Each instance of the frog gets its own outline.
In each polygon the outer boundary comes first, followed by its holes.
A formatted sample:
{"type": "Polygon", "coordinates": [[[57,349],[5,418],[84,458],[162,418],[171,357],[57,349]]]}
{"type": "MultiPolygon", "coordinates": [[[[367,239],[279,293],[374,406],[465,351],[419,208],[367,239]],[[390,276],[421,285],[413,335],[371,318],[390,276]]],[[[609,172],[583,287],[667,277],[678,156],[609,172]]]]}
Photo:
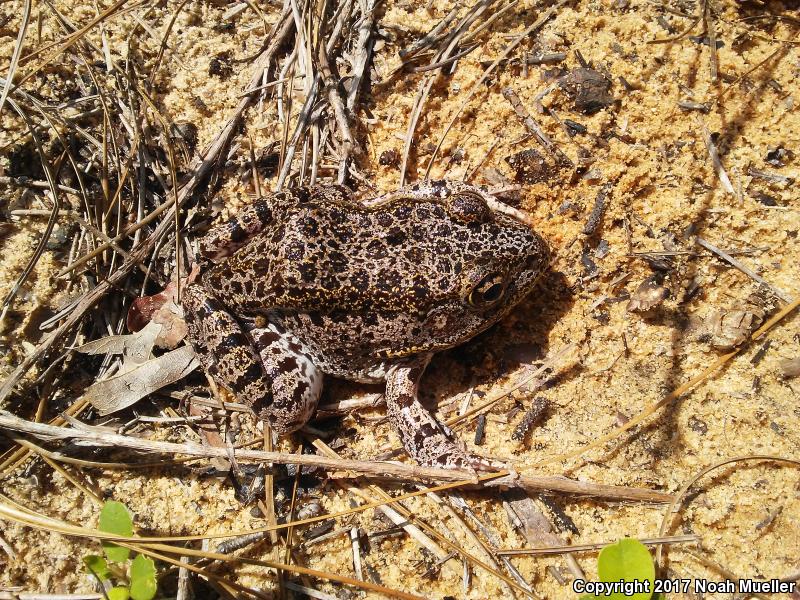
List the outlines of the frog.
{"type": "Polygon", "coordinates": [[[316,409],[326,376],[358,382],[384,384],[387,413],[408,455],[421,465],[486,471],[497,467],[497,462],[475,455],[418,400],[419,381],[433,355],[466,342],[498,322],[531,293],[549,262],[549,247],[541,235],[481,187],[462,182],[431,179],[360,201],[342,185],[301,186],[267,194],[246,206],[227,221],[212,228],[198,243],[199,276],[184,288],[181,301],[190,341],[205,372],[256,413],[278,435],[290,434],[307,424],[316,409]]]}

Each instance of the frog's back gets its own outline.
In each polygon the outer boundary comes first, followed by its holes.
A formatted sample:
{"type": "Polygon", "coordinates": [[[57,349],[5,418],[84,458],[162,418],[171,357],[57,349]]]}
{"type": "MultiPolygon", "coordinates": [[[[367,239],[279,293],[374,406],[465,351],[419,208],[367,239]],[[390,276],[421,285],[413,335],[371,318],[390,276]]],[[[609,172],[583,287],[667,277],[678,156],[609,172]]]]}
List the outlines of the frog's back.
{"type": "Polygon", "coordinates": [[[455,223],[448,219],[444,208],[437,202],[396,202],[373,208],[322,196],[310,199],[290,208],[250,242],[206,275],[212,288],[220,290],[228,305],[244,312],[257,314],[268,310],[334,310],[342,307],[354,312],[419,310],[437,304],[458,293],[465,262],[487,262],[493,259],[495,244],[503,242],[502,227],[485,227],[484,236],[477,236],[467,223],[455,223]]]}

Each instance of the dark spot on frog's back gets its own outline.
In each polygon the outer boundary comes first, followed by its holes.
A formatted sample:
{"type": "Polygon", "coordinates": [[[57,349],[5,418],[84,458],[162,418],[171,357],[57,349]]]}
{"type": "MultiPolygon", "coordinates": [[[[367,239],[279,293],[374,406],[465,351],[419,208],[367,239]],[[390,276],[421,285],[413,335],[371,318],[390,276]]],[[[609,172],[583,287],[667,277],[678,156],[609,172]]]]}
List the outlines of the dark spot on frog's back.
{"type": "Polygon", "coordinates": [[[399,227],[392,227],[388,232],[385,239],[388,244],[394,246],[401,244],[406,238],[406,232],[399,227]]]}
{"type": "Polygon", "coordinates": [[[414,294],[419,300],[426,299],[430,294],[430,289],[427,282],[426,278],[421,276],[415,276],[414,281],[413,288],[414,294]]]}
{"type": "Polygon", "coordinates": [[[338,251],[332,251],[328,253],[329,267],[335,272],[342,273],[346,273],[348,269],[348,259],[345,253],[338,251]]]}
{"type": "Polygon", "coordinates": [[[317,237],[319,230],[319,226],[317,220],[310,216],[305,216],[300,219],[298,223],[299,229],[305,236],[312,237],[317,237]]]}
{"type": "Polygon", "coordinates": [[[313,263],[304,263],[297,268],[303,281],[308,283],[313,282],[316,278],[317,274],[317,270],[313,263]]]}
{"type": "Polygon", "coordinates": [[[269,272],[270,262],[267,258],[260,258],[253,261],[252,266],[252,270],[255,275],[260,276],[264,276],[269,272]]]}
{"type": "Polygon", "coordinates": [[[340,242],[347,243],[353,239],[353,230],[348,227],[338,227],[333,230],[333,233],[340,242]]]}
{"type": "Polygon", "coordinates": [[[405,220],[409,218],[412,214],[413,210],[411,206],[404,205],[397,207],[392,211],[395,217],[400,220],[405,220]]]}
{"type": "Polygon", "coordinates": [[[295,371],[298,367],[297,359],[292,356],[288,356],[281,360],[278,366],[281,371],[288,372],[295,371]]]}
{"type": "Polygon", "coordinates": [[[244,240],[248,235],[244,228],[242,228],[236,220],[231,220],[228,224],[230,241],[237,244],[244,240]]]}
{"type": "Polygon", "coordinates": [[[437,239],[435,243],[435,249],[438,255],[449,255],[451,252],[451,246],[448,240],[446,239],[437,239]]]}
{"type": "Polygon", "coordinates": [[[450,193],[450,189],[446,181],[442,180],[437,180],[429,182],[430,187],[432,191],[435,196],[444,197],[448,196],[450,193]]]}
{"type": "Polygon", "coordinates": [[[378,225],[383,228],[387,228],[391,226],[394,222],[392,215],[385,211],[382,211],[375,214],[375,220],[378,225]]]}
{"type": "Polygon", "coordinates": [[[329,218],[332,223],[340,224],[345,222],[347,219],[347,212],[340,208],[335,206],[329,210],[328,215],[329,218]]]}
{"type": "Polygon", "coordinates": [[[367,271],[363,269],[358,269],[351,275],[350,280],[352,287],[359,292],[363,293],[367,291],[370,283],[370,279],[369,275],[367,271]]]}
{"type": "Polygon", "coordinates": [[[298,204],[303,204],[307,203],[310,199],[310,195],[311,189],[306,187],[295,188],[294,194],[294,198],[298,204]]]}
{"type": "Polygon", "coordinates": [[[386,245],[381,241],[377,239],[373,239],[368,243],[367,248],[368,256],[377,259],[385,258],[387,256],[387,252],[386,245]]]}
{"type": "Polygon", "coordinates": [[[411,263],[414,264],[418,264],[422,263],[425,259],[425,253],[422,249],[417,246],[407,247],[405,254],[405,258],[411,263]]]}
{"type": "Polygon", "coordinates": [[[381,274],[381,276],[376,278],[375,289],[386,294],[390,294],[399,290],[402,283],[402,277],[395,271],[389,271],[381,274]]]}
{"type": "Polygon", "coordinates": [[[262,224],[266,224],[272,221],[272,211],[269,205],[265,201],[261,200],[255,204],[256,213],[257,217],[262,224]]]}
{"type": "Polygon", "coordinates": [[[305,253],[305,249],[304,245],[301,241],[297,240],[290,243],[287,248],[285,255],[287,259],[294,261],[298,261],[303,259],[305,253]]]}
{"type": "Polygon", "coordinates": [[[293,402],[297,405],[301,405],[302,399],[308,388],[308,384],[304,382],[300,382],[295,388],[293,392],[293,402]]]}
{"type": "Polygon", "coordinates": [[[330,292],[335,290],[339,288],[339,283],[336,277],[332,275],[325,275],[321,280],[321,285],[323,289],[330,292]]]}
{"type": "Polygon", "coordinates": [[[247,381],[256,381],[260,379],[263,375],[262,366],[260,362],[255,362],[250,364],[243,374],[243,378],[247,381]]]}
{"type": "Polygon", "coordinates": [[[271,240],[274,245],[282,241],[285,235],[285,229],[283,226],[279,226],[274,229],[273,234],[271,240]]]}
{"type": "Polygon", "coordinates": [[[260,333],[258,337],[257,342],[260,347],[267,347],[280,341],[281,337],[278,333],[270,330],[265,330],[260,333]]]}
{"type": "Polygon", "coordinates": [[[415,210],[415,215],[418,221],[426,221],[431,219],[431,211],[425,206],[418,206],[415,210]]]}
{"type": "Polygon", "coordinates": [[[230,350],[244,345],[244,346],[248,345],[248,340],[243,334],[234,332],[235,333],[230,333],[224,337],[218,342],[217,347],[224,350],[230,350]]]}

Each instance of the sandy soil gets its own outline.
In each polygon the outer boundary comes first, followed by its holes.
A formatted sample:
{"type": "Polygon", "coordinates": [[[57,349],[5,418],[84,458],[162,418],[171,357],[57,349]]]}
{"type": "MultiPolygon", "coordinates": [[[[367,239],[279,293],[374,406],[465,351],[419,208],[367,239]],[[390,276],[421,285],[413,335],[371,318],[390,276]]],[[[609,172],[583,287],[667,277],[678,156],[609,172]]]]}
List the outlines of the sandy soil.
{"type": "MultiPolygon", "coordinates": [[[[513,181],[515,172],[504,159],[525,149],[540,149],[500,91],[510,86],[543,129],[574,162],[584,153],[594,160],[577,176],[523,185],[519,207],[530,212],[555,253],[554,265],[535,293],[502,324],[464,346],[436,357],[423,381],[423,398],[442,407],[475,392],[491,394],[570,343],[577,348],[557,365],[548,385],[534,393],[518,392],[496,405],[487,421],[484,444],[474,447],[474,423],[459,434],[477,451],[525,465],[574,449],[615,428],[696,375],[717,358],[700,325],[715,311],[740,305],[755,288],[751,279],[693,242],[695,234],[732,253],[772,285],[793,297],[800,292],[800,257],[796,243],[800,222],[800,119],[796,83],[800,73],[800,49],[770,41],[797,39],[797,22],[740,21],[747,16],[793,10],[789,3],[771,2],[762,7],[730,0],[715,2],[720,81],[711,82],[709,43],[686,38],[673,43],[650,44],[687,29],[692,20],[640,0],[576,2],[562,9],[482,86],[456,121],[430,171],[431,177],[461,179],[479,167],[472,181],[487,184],[487,169],[494,168],[513,181]],[[553,70],[579,68],[576,52],[611,81],[612,104],[591,115],[578,113],[569,94],[555,83],[553,70]],[[672,268],[663,283],[671,296],[647,314],[627,311],[628,299],[654,270],[634,252],[672,252],[672,268]],[[549,415],[522,443],[511,439],[512,432],[535,396],[550,401],[549,415]],[[609,185],[605,214],[593,236],[582,234],[597,195],[609,185]],[[734,193],[726,191],[709,157],[703,130],[713,137],[734,193]],[[567,53],[559,65],[519,67],[523,53],[567,53]],[[586,127],[571,138],[558,122],[568,119],[586,127]],[[791,178],[791,182],[767,181],[753,169],[791,178]],[[767,162],[778,147],[787,150],[783,164],[767,162]],[[682,109],[678,102],[705,104],[708,111],[682,109]],[[552,85],[541,101],[550,114],[537,113],[534,101],[552,85]]],[[[780,360],[800,356],[797,316],[791,316],[768,334],[769,347],[757,342],[687,396],[670,403],[647,422],[575,462],[550,464],[540,471],[595,482],[675,491],[702,469],[726,458],[756,454],[800,458],[798,381],[781,377],[780,360]]],[[[672,548],[668,558],[670,576],[723,579],[725,570],[739,577],[776,578],[800,571],[800,469],[787,464],[749,462],[723,468],[702,480],[669,533],[699,535],[701,547],[672,548]]],[[[223,51],[235,60],[254,55],[264,37],[259,17],[249,8],[223,28],[226,4],[190,2],[179,16],[161,69],[156,101],[168,121],[188,121],[198,126],[198,149],[208,144],[230,113],[251,74],[239,63],[225,79],[209,74],[209,62],[223,51]]],[[[230,483],[187,471],[152,470],[79,474],[95,491],[128,504],[140,531],[164,534],[205,534],[261,527],[264,518],[236,501],[230,483]]],[[[0,521],[0,589],[62,593],[92,590],[79,559],[97,545],[0,521]]],[[[408,180],[423,178],[433,146],[488,62],[541,14],[531,2],[522,2],[496,22],[477,48],[434,86],[418,129],[408,180]]],[[[506,597],[509,592],[499,580],[475,568],[468,592],[463,592],[461,562],[454,558],[434,576],[420,577],[433,562],[408,536],[372,540],[362,559],[385,585],[435,598],[506,597]]],[[[359,131],[360,168],[379,191],[398,186],[399,170],[378,160],[387,151],[401,152],[409,115],[422,75],[409,73],[371,91],[359,131]]],[[[8,313],[0,339],[0,377],[4,377],[42,335],[37,324],[82,291],[52,276],[65,262],[65,246],[56,244],[44,254],[8,313]]],[[[564,544],[657,536],[666,507],[554,497],[565,516],[554,529],[564,544]]],[[[41,461],[31,461],[1,482],[4,495],[30,508],[80,524],[96,524],[97,504],[41,461]]],[[[398,50],[426,32],[452,8],[452,2],[388,0],[379,12],[383,42],[375,55],[375,77],[384,77],[399,64],[398,50]]],[[[0,295],[5,296],[30,256],[44,227],[44,218],[9,219],[9,209],[43,207],[16,187],[0,186],[0,295]]],[[[155,54],[175,3],[123,12],[103,28],[115,58],[122,59],[138,14],[159,37],[136,31],[140,51],[155,54]]],[[[396,436],[376,414],[349,415],[338,427],[346,457],[372,457],[396,444],[396,436]]],[[[512,562],[543,598],[575,597],[547,568],[553,567],[568,583],[572,577],[563,558],[514,558],[512,562]]],[[[497,492],[464,495],[504,548],[529,544],[511,525],[497,492]]],[[[296,558],[309,568],[353,574],[351,542],[345,535],[303,549],[296,558]]],[[[414,498],[408,508],[480,558],[484,556],[457,521],[429,498],[414,498]]],[[[25,128],[7,105],[1,117],[0,175],[13,175],[15,142],[25,128]]],[[[0,72],[6,73],[20,21],[21,2],[0,5],[0,72]]],[[[259,148],[280,139],[273,110],[248,112],[245,130],[259,148]]],[[[302,494],[301,506],[316,497],[326,512],[348,508],[353,499],[331,483],[302,494]]],[[[219,192],[228,213],[246,202],[252,186],[234,171],[219,192]]],[[[275,578],[258,567],[236,567],[240,583],[271,589],[275,578]]],[[[85,23],[97,13],[80,2],[61,0],[55,3],[74,23],[85,23]]],[[[389,526],[371,511],[338,522],[372,533],[389,526]]],[[[41,40],[30,32],[26,50],[54,39],[52,12],[42,8],[41,40]]],[[[375,390],[334,384],[326,396],[332,401],[375,390]]],[[[39,89],[69,87],[64,69],[52,69],[39,89]]],[[[575,555],[588,578],[596,576],[596,554],[575,555]]],[[[197,439],[181,426],[156,432],[160,438],[197,439]]],[[[261,559],[283,555],[262,542],[246,553],[261,559]]],[[[145,401],[136,410],[151,415],[164,405],[145,401]]],[[[32,416],[35,395],[13,410],[32,416]]],[[[688,0],[672,8],[693,15],[700,9],[688,0]]],[[[341,587],[315,580],[311,585],[330,594],[341,587]]],[[[274,22],[276,9],[264,6],[267,21],[274,22]]]]}

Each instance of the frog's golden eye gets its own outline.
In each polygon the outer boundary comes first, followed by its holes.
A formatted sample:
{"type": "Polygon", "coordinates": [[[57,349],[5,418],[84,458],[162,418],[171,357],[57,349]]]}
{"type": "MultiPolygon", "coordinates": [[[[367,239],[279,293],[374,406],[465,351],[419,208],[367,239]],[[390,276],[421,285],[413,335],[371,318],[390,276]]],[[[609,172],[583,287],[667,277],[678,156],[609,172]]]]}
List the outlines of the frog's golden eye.
{"type": "Polygon", "coordinates": [[[491,273],[480,280],[478,284],[472,289],[468,297],[468,303],[475,308],[486,308],[498,302],[504,296],[506,289],[506,285],[505,278],[502,273],[491,273]]]}

